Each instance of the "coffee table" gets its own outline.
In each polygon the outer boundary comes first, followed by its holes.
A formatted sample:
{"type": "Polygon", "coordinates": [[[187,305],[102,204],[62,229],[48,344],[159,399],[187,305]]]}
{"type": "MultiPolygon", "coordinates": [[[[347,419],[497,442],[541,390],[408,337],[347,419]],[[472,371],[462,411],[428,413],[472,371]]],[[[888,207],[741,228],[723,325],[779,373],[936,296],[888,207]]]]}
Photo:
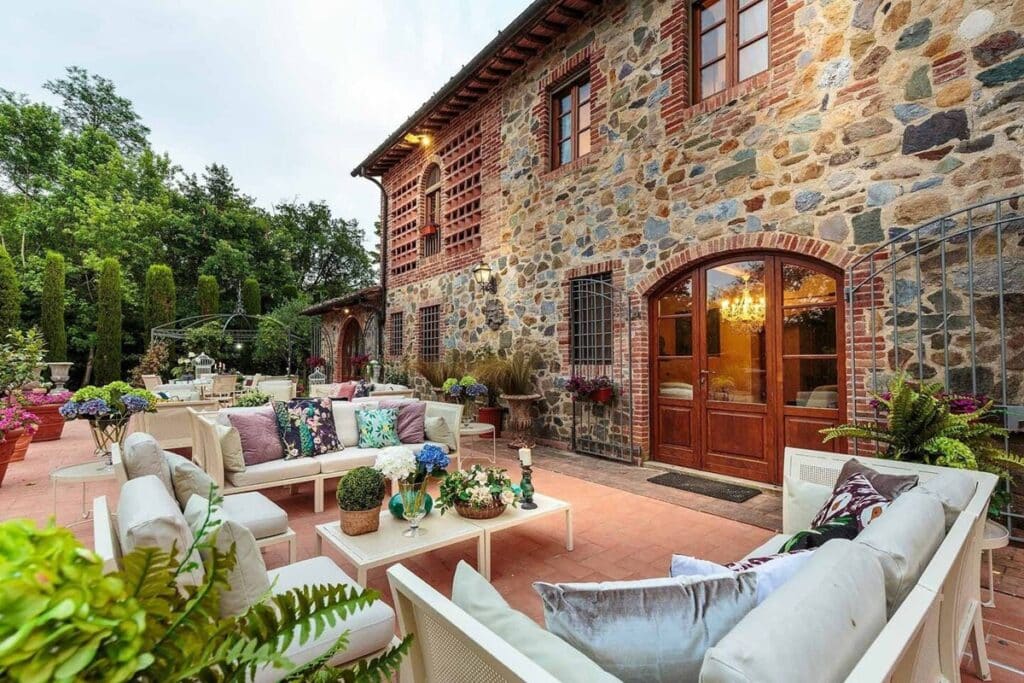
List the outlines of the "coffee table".
{"type": "Polygon", "coordinates": [[[540,494],[535,494],[533,500],[537,505],[537,509],[529,510],[510,507],[502,514],[495,518],[487,520],[471,520],[472,524],[481,528],[484,533],[484,564],[481,573],[489,582],[491,578],[491,560],[493,544],[492,538],[495,532],[529,523],[548,516],[558,514],[564,514],[566,538],[565,543],[566,550],[572,551],[574,546],[572,516],[572,507],[571,503],[540,494]]]}
{"type": "MultiPolygon", "coordinates": [[[[473,422],[461,426],[459,430],[460,437],[483,436],[481,435],[491,434],[492,448],[492,456],[490,462],[496,465],[496,446],[497,442],[496,438],[494,425],[486,423],[473,422]]],[[[457,454],[457,466],[461,471],[462,449],[460,448],[457,454]]],[[[477,456],[467,456],[467,460],[468,458],[477,456]]]]}
{"type": "Polygon", "coordinates": [[[477,568],[482,569],[486,563],[483,529],[452,512],[443,516],[436,512],[423,520],[420,526],[426,533],[410,538],[402,535],[409,527],[408,522],[396,520],[388,511],[380,513],[380,526],[378,531],[356,536],[348,536],[342,532],[338,521],[316,526],[316,556],[321,554],[324,541],[354,564],[357,570],[357,582],[365,588],[369,569],[398,562],[403,559],[469,540],[477,540],[477,568]]]}

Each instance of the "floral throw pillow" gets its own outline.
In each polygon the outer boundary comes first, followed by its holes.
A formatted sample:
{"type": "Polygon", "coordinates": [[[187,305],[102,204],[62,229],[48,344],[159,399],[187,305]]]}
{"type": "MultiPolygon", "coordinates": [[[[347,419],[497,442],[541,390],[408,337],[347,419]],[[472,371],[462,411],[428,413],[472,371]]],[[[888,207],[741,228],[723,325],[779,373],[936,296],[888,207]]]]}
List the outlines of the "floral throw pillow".
{"type": "Polygon", "coordinates": [[[863,474],[857,473],[852,475],[835,488],[829,499],[811,522],[811,528],[819,528],[840,517],[852,517],[856,524],[856,531],[860,531],[880,516],[892,502],[876,490],[863,474]]]}
{"type": "Polygon", "coordinates": [[[356,418],[358,434],[358,448],[382,448],[401,445],[397,430],[398,408],[356,409],[356,418]]]}
{"type": "Polygon", "coordinates": [[[371,391],[373,391],[374,385],[361,378],[355,386],[353,394],[353,398],[364,398],[369,396],[371,391]]]}
{"type": "Polygon", "coordinates": [[[336,430],[330,398],[297,398],[286,402],[274,401],[273,406],[279,434],[284,448],[284,459],[291,459],[302,457],[309,457],[342,449],[336,430]]]}

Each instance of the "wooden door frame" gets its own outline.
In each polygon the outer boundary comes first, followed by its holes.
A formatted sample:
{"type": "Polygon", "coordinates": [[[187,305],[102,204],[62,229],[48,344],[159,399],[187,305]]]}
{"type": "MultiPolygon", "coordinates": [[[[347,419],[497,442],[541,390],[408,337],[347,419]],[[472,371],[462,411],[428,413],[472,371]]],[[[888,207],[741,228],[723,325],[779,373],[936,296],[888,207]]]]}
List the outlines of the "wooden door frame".
{"type": "Polygon", "coordinates": [[[350,333],[354,335],[353,339],[358,348],[358,337],[362,332],[362,328],[355,316],[350,316],[342,323],[339,334],[339,342],[341,377],[341,381],[348,381],[354,378],[351,367],[351,355],[346,352],[346,341],[350,333]]]}
{"type": "Polygon", "coordinates": [[[648,361],[650,420],[650,440],[649,449],[652,459],[657,459],[661,436],[659,385],[656,373],[659,355],[658,302],[663,295],[687,276],[693,277],[692,299],[694,304],[691,315],[692,379],[695,394],[690,404],[695,415],[691,420],[692,442],[697,469],[705,469],[706,446],[705,429],[707,404],[698,374],[706,351],[706,277],[702,277],[707,270],[716,266],[742,260],[763,260],[772,266],[765,280],[765,290],[768,301],[765,326],[772,338],[765,338],[765,365],[768,376],[770,400],[767,405],[765,448],[769,450],[765,459],[769,483],[782,483],[783,446],[785,441],[785,417],[790,415],[830,418],[837,412],[839,423],[845,420],[847,392],[846,344],[843,333],[846,325],[846,303],[843,295],[844,271],[839,267],[803,254],[779,249],[743,249],[711,255],[691,262],[664,279],[647,297],[649,357],[648,361]],[[782,263],[800,265],[833,277],[836,283],[836,326],[837,410],[826,409],[787,407],[784,402],[783,371],[783,294],[782,263]]]}

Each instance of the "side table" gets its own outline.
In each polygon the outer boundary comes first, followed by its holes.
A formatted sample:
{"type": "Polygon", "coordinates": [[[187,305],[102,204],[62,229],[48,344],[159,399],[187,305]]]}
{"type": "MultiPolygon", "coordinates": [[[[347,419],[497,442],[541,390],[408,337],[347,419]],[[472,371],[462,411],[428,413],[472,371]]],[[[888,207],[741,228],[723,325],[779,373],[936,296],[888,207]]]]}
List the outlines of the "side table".
{"type": "MultiPolygon", "coordinates": [[[[487,423],[472,422],[467,424],[461,425],[459,431],[460,437],[480,436],[482,435],[491,434],[492,450],[492,456],[490,462],[496,465],[496,449],[497,441],[494,434],[495,430],[495,426],[487,423]]],[[[461,471],[462,449],[460,448],[457,458],[457,466],[461,471]]]]}
{"type": "Polygon", "coordinates": [[[86,487],[88,483],[115,479],[116,475],[113,467],[97,460],[58,468],[51,471],[50,476],[52,488],[52,510],[55,520],[57,515],[57,489],[59,484],[81,484],[82,498],[81,519],[66,525],[70,527],[87,521],[90,517],[90,511],[86,505],[86,487]]]}
{"type": "Polygon", "coordinates": [[[984,534],[981,545],[983,555],[987,553],[988,565],[988,577],[989,595],[988,600],[981,603],[983,607],[995,607],[995,594],[993,576],[993,550],[1009,545],[1009,533],[1007,528],[1000,524],[991,520],[985,520],[984,534]]]}

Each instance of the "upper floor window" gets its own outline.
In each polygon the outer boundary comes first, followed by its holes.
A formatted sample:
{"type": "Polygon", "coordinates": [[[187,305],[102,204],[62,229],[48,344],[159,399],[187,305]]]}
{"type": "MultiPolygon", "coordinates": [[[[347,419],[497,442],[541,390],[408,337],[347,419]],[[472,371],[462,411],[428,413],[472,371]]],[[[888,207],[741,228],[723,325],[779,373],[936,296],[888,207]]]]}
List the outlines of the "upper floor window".
{"type": "Polygon", "coordinates": [[[769,0],[703,0],[694,5],[694,63],[697,69],[694,75],[695,101],[699,101],[735,85],[767,70],[769,62],[769,0]]]}
{"type": "Polygon", "coordinates": [[[552,143],[552,168],[556,168],[580,158],[590,152],[591,104],[590,100],[591,90],[589,75],[585,75],[552,95],[551,109],[553,126],[552,143]]]}
{"type": "Polygon", "coordinates": [[[424,189],[425,222],[422,230],[423,240],[423,256],[431,256],[439,253],[441,244],[440,228],[441,224],[441,170],[437,164],[431,164],[425,177],[424,189]]]}

